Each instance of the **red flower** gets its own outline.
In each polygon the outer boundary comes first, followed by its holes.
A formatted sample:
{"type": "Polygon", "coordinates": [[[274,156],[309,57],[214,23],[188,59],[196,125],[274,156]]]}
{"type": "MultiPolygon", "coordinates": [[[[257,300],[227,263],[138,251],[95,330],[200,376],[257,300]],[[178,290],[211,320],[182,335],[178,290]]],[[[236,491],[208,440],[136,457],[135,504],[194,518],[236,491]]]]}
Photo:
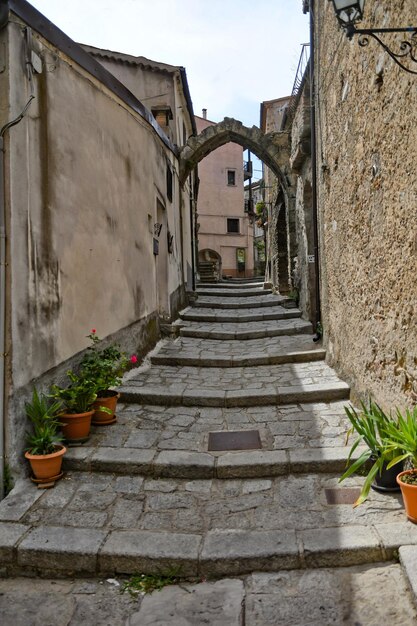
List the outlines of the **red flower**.
{"type": "Polygon", "coordinates": [[[91,333],[94,334],[96,333],[96,329],[94,327],[92,330],[91,328],[91,333]]]}
{"type": "Polygon", "coordinates": [[[136,355],[132,355],[130,358],[130,362],[133,364],[137,363],[138,360],[136,355]]]}

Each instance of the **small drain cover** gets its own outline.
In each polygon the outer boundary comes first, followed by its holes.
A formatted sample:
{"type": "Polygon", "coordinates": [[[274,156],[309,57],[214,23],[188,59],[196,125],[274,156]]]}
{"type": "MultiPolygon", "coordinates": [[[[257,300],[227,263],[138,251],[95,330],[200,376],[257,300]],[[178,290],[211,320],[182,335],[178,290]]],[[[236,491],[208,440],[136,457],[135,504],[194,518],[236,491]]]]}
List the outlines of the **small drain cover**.
{"type": "Polygon", "coordinates": [[[233,431],[209,432],[208,449],[210,451],[244,450],[255,449],[261,449],[261,444],[260,435],[258,430],[252,430],[248,431],[233,431]]]}
{"type": "Polygon", "coordinates": [[[325,492],[327,503],[331,505],[346,504],[353,504],[358,498],[361,492],[361,488],[326,488],[325,492]]]}

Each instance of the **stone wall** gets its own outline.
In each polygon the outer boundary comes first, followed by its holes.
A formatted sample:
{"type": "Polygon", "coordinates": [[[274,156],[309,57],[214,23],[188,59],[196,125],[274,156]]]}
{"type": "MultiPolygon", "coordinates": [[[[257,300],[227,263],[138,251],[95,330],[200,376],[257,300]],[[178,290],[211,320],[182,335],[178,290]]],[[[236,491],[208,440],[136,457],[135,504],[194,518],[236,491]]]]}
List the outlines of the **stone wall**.
{"type": "MultiPolygon", "coordinates": [[[[316,25],[317,111],[320,233],[322,284],[322,315],[329,360],[352,385],[354,392],[362,397],[372,397],[386,407],[413,405],[417,400],[417,77],[400,70],[383,50],[372,39],[366,48],[360,48],[356,37],[350,42],[338,28],[331,3],[316,2],[316,25]]],[[[416,22],[415,1],[367,0],[365,18],[360,27],[405,26],[416,22]]],[[[401,41],[401,35],[391,35],[389,42],[401,41]]]]}

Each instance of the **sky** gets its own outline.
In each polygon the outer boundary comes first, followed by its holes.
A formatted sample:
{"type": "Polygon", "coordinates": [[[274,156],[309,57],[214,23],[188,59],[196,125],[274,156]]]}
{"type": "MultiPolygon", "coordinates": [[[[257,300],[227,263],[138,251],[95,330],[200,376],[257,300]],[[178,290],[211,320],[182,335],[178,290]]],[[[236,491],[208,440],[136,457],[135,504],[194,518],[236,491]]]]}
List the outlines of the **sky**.
{"type": "Polygon", "coordinates": [[[60,0],[28,0],[35,7],[75,41],[185,67],[195,114],[201,115],[202,108],[206,108],[208,118],[217,122],[227,116],[238,119],[248,126],[259,125],[261,101],[282,97],[291,94],[302,43],[308,42],[308,15],[303,15],[301,0],[201,0],[73,0],[64,2],[60,0]]]}

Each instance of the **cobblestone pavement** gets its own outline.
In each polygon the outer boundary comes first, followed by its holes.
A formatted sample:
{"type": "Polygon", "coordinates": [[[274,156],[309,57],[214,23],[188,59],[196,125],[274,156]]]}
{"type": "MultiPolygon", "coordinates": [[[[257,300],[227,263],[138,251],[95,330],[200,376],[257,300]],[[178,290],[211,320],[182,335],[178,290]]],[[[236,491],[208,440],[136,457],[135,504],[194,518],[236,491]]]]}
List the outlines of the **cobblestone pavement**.
{"type": "MultiPolygon", "coordinates": [[[[412,602],[417,592],[417,526],[406,521],[400,495],[372,492],[364,506],[351,508],[364,479],[355,476],[339,485],[347,457],[345,405],[350,389],[325,362],[323,348],[311,342],[311,325],[281,296],[282,306],[234,309],[222,307],[241,295],[236,291],[233,297],[203,295],[208,307],[190,307],[181,314],[179,339],[163,341],[142,366],[126,377],[122,391],[126,399],[118,405],[118,422],[108,427],[95,427],[87,444],[70,448],[65,458],[65,477],[50,490],[38,490],[24,478],[0,505],[0,596],[0,623],[9,626],[40,624],[78,624],[263,626],[379,625],[383,619],[402,626],[414,624],[417,618],[412,602]],[[174,569],[184,577],[184,583],[134,600],[120,594],[116,579],[136,572],[161,575],[174,569]],[[209,432],[258,430],[260,449],[209,450],[209,432]],[[50,577],[50,581],[15,578],[20,575],[50,577]],[[208,578],[193,586],[189,581],[208,578]]],[[[276,297],[262,294],[240,296],[247,303],[254,298],[271,301],[276,297]]]]}
{"type": "Polygon", "coordinates": [[[120,592],[124,579],[55,580],[38,580],[23,578],[0,580],[0,623],[5,626],[248,626],[379,626],[384,623],[394,626],[413,626],[417,621],[417,613],[411,601],[404,576],[398,564],[270,573],[255,573],[246,577],[171,586],[144,596],[133,598],[120,592]]]}

